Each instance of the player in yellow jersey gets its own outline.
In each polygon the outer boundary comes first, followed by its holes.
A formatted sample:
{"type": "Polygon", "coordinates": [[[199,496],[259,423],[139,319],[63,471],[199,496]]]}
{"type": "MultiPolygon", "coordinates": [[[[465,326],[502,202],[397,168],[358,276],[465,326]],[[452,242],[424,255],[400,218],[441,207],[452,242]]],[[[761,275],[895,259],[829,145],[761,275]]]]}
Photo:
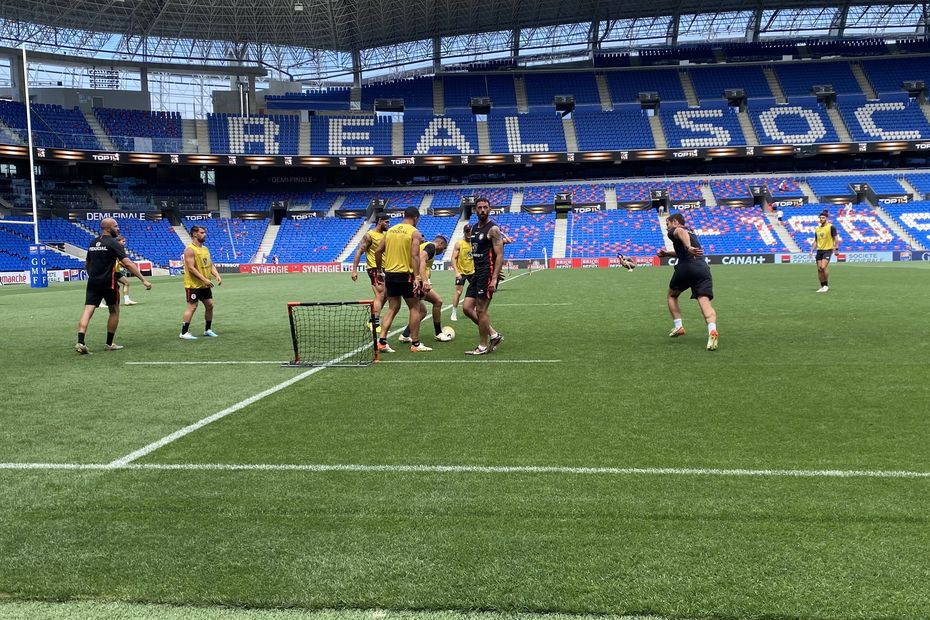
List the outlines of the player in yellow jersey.
{"type": "MultiPolygon", "coordinates": [[[[435,337],[437,341],[447,342],[452,340],[452,337],[442,332],[441,315],[443,301],[440,295],[431,285],[431,270],[436,257],[442,254],[448,246],[448,240],[442,235],[437,235],[432,242],[424,242],[420,244],[421,281],[430,285],[422,288],[417,297],[422,300],[420,304],[421,315],[425,318],[426,314],[426,305],[422,302],[429,302],[432,306],[432,316],[434,327],[435,337]]],[[[412,340],[410,336],[411,328],[409,323],[399,341],[411,344],[412,340]]]]}
{"type": "Polygon", "coordinates": [[[388,353],[394,352],[387,342],[387,336],[392,322],[400,308],[401,298],[407,304],[410,314],[409,323],[411,327],[411,352],[424,352],[433,350],[422,344],[419,339],[420,323],[423,317],[417,293],[421,291],[429,292],[429,282],[422,282],[419,248],[424,239],[416,227],[420,214],[416,207],[409,207],[405,210],[402,223],[393,226],[388,230],[375,252],[376,268],[384,270],[388,309],[382,320],[378,347],[380,351],[388,353]]]}
{"type": "Polygon", "coordinates": [[[818,275],[821,286],[816,292],[821,293],[828,292],[828,267],[832,254],[839,251],[839,239],[836,227],[828,221],[829,213],[826,209],[819,214],[819,223],[815,229],[810,252],[813,255],[816,248],[816,259],[818,275]]]}
{"type": "Polygon", "coordinates": [[[470,241],[471,225],[466,223],[463,232],[463,238],[455,243],[451,260],[452,265],[455,272],[455,292],[452,304],[451,321],[457,321],[457,309],[465,282],[469,281],[474,273],[474,262],[472,256],[472,249],[470,241]]]}
{"type": "Polygon", "coordinates": [[[381,309],[386,299],[386,293],[383,272],[376,267],[375,252],[388,229],[390,218],[386,213],[382,212],[375,217],[375,226],[367,232],[360,243],[353,262],[351,273],[352,280],[357,282],[358,274],[358,266],[363,253],[366,259],[366,270],[370,280],[373,293],[373,329],[379,330],[381,309]]]}
{"type": "Polygon", "coordinates": [[[184,281],[186,293],[187,306],[183,316],[182,330],[179,339],[192,340],[198,339],[189,330],[190,322],[200,302],[204,303],[205,329],[203,335],[207,337],[214,337],[218,335],[212,329],[212,324],[214,308],[212,289],[214,285],[211,276],[216,279],[216,285],[222,285],[222,279],[212,262],[209,250],[203,245],[208,233],[204,227],[196,225],[189,230],[193,242],[184,250],[184,281]]]}

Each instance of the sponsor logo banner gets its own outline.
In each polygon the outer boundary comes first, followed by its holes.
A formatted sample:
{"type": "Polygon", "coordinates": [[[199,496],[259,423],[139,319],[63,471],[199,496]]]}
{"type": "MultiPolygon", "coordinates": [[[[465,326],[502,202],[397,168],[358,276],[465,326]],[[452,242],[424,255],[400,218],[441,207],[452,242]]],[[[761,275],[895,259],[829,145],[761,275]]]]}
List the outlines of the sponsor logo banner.
{"type": "Polygon", "coordinates": [[[142,212],[86,212],[85,217],[87,221],[98,221],[106,218],[121,219],[131,219],[144,220],[149,219],[146,213],[142,212]]]}
{"type": "Polygon", "coordinates": [[[219,213],[215,212],[204,212],[206,213],[185,214],[183,218],[187,221],[199,221],[212,219],[219,218],[219,213]]]}
{"type": "Polygon", "coordinates": [[[259,275],[276,274],[287,274],[330,273],[342,271],[342,263],[290,263],[288,264],[243,264],[239,265],[239,272],[242,273],[259,275]]]}
{"type": "MultiPolygon", "coordinates": [[[[707,264],[716,265],[748,265],[771,264],[776,263],[776,256],[772,254],[744,254],[740,255],[707,255],[703,257],[707,264]]],[[[678,259],[674,257],[665,257],[660,260],[661,264],[674,266],[678,263],[678,259]]]]}
{"type": "Polygon", "coordinates": [[[4,285],[25,284],[29,283],[29,271],[22,271],[20,272],[4,272],[0,273],[0,284],[4,285]]]}
{"type": "Polygon", "coordinates": [[[870,262],[889,262],[894,260],[894,252],[886,251],[888,252],[847,252],[837,255],[837,260],[841,262],[853,263],[870,262]]]}

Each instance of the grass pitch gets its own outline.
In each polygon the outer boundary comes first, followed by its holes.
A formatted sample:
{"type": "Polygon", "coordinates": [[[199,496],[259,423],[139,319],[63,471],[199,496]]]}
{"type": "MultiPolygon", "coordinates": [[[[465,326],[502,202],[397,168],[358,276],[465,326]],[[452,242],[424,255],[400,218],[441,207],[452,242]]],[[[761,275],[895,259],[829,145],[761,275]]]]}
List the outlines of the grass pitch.
{"type": "MultiPolygon", "coordinates": [[[[506,337],[497,354],[472,360],[462,354],[476,343],[476,329],[464,319],[454,324],[459,337],[425,355],[399,351],[372,368],[322,370],[114,469],[106,465],[302,373],[273,364],[141,365],[127,362],[284,361],[291,356],[285,302],[365,298],[369,287],[344,275],[228,277],[217,291],[216,339],[177,340],[184,295],[178,279],[156,279],[154,291],[132,290],[140,305],[122,309],[121,352],[103,353],[105,310],[93,318],[87,342],[95,354],[79,358],[71,349],[84,294],[82,285],[0,290],[4,326],[4,402],[0,418],[0,593],[0,617],[128,617],[235,617],[264,618],[270,608],[295,608],[335,617],[383,613],[424,619],[483,609],[496,618],[528,613],[651,615],[667,618],[924,618],[930,608],[930,467],[927,365],[930,343],[922,331],[930,310],[926,268],[920,264],[834,265],[829,294],[819,295],[813,266],[714,267],[721,350],[705,351],[706,333],[695,302],[683,301],[687,336],[671,340],[664,298],[668,269],[548,271],[510,279],[492,304],[493,322],[506,337]]],[[[447,302],[451,297],[451,276],[434,278],[447,302]]],[[[191,331],[202,332],[202,308],[191,331]]]]}

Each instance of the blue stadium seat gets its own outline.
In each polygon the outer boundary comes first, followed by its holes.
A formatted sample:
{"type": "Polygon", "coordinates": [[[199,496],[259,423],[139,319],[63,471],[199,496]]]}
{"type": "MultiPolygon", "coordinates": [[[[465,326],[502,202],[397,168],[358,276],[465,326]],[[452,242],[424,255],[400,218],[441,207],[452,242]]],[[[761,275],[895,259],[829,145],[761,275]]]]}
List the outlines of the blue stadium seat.
{"type": "Polygon", "coordinates": [[[562,152],[567,151],[561,117],[552,107],[530,108],[529,113],[519,114],[515,108],[505,109],[494,108],[488,118],[488,132],[492,153],[517,153],[562,152]]]}
{"type": "Polygon", "coordinates": [[[672,148],[705,148],[718,146],[741,145],[746,143],[739,121],[736,108],[732,108],[725,101],[714,104],[706,104],[700,108],[690,108],[686,102],[670,102],[661,106],[659,115],[663,125],[668,145],[672,148]]]}
{"type": "Polygon", "coordinates": [[[593,151],[647,148],[656,148],[647,116],[637,103],[624,105],[615,105],[615,109],[610,112],[601,111],[599,106],[589,106],[576,109],[573,116],[579,150],[584,151],[593,151]]]}
{"type": "Polygon", "coordinates": [[[807,204],[799,207],[784,207],[786,229],[801,249],[807,251],[811,246],[813,230],[817,226],[819,213],[825,209],[830,213],[830,217],[840,236],[841,252],[866,252],[907,250],[907,244],[895,235],[874,212],[871,207],[865,204],[858,204],[853,207],[852,217],[844,217],[840,212],[846,208],[835,204],[807,204]]]}
{"type": "Polygon", "coordinates": [[[277,257],[279,263],[319,262],[333,262],[346,247],[351,239],[361,226],[368,226],[363,219],[323,218],[298,220],[283,218],[273,247],[269,254],[273,257],[277,257]]]}
{"type": "Polygon", "coordinates": [[[657,249],[664,246],[658,217],[654,209],[632,210],[622,208],[614,210],[606,210],[590,213],[570,213],[568,227],[566,257],[574,258],[614,257],[619,253],[632,256],[653,256],[657,249]]]}

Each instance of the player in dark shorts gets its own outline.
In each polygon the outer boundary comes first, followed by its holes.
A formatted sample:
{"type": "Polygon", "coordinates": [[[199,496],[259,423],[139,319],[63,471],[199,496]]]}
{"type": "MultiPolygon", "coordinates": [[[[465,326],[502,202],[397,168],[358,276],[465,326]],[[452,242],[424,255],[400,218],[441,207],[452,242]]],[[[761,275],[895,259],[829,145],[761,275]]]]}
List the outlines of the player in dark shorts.
{"type": "Polygon", "coordinates": [[[475,209],[478,221],[472,228],[470,240],[475,270],[466,292],[463,306],[464,314],[478,326],[479,334],[479,343],[477,347],[466,352],[467,355],[485,355],[496,350],[504,337],[492,327],[488,309],[497,287],[503,260],[503,244],[502,233],[496,223],[489,219],[490,203],[487,198],[481,197],[476,200],[475,209]]]}
{"type": "Polygon", "coordinates": [[[667,303],[674,322],[669,337],[679,337],[685,335],[678,298],[682,292],[691,289],[691,298],[696,299],[707,324],[708,332],[707,350],[712,351],[717,350],[718,342],[718,335],[716,323],[716,313],[711,303],[714,296],[711,272],[703,257],[703,251],[699,241],[694,233],[686,227],[684,218],[681,213],[674,213],[667,218],[668,237],[673,245],[673,252],[662,248],[656,253],[660,257],[677,257],[673,275],[669,284],[667,303]]]}
{"type": "Polygon", "coordinates": [[[114,266],[117,260],[142,282],[147,291],[152,285],[141,273],[133,261],[128,258],[123,247],[117,240],[119,229],[117,221],[112,218],[106,218],[101,221],[101,234],[91,242],[88,248],[86,260],[86,270],[88,276],[84,310],[79,321],[78,330],[78,340],[74,347],[79,354],[88,354],[89,350],[85,343],[85,335],[90,321],[96,309],[102,301],[106,302],[109,314],[105,350],[112,351],[124,348],[113,343],[114,337],[119,321],[119,291],[114,266]]]}

